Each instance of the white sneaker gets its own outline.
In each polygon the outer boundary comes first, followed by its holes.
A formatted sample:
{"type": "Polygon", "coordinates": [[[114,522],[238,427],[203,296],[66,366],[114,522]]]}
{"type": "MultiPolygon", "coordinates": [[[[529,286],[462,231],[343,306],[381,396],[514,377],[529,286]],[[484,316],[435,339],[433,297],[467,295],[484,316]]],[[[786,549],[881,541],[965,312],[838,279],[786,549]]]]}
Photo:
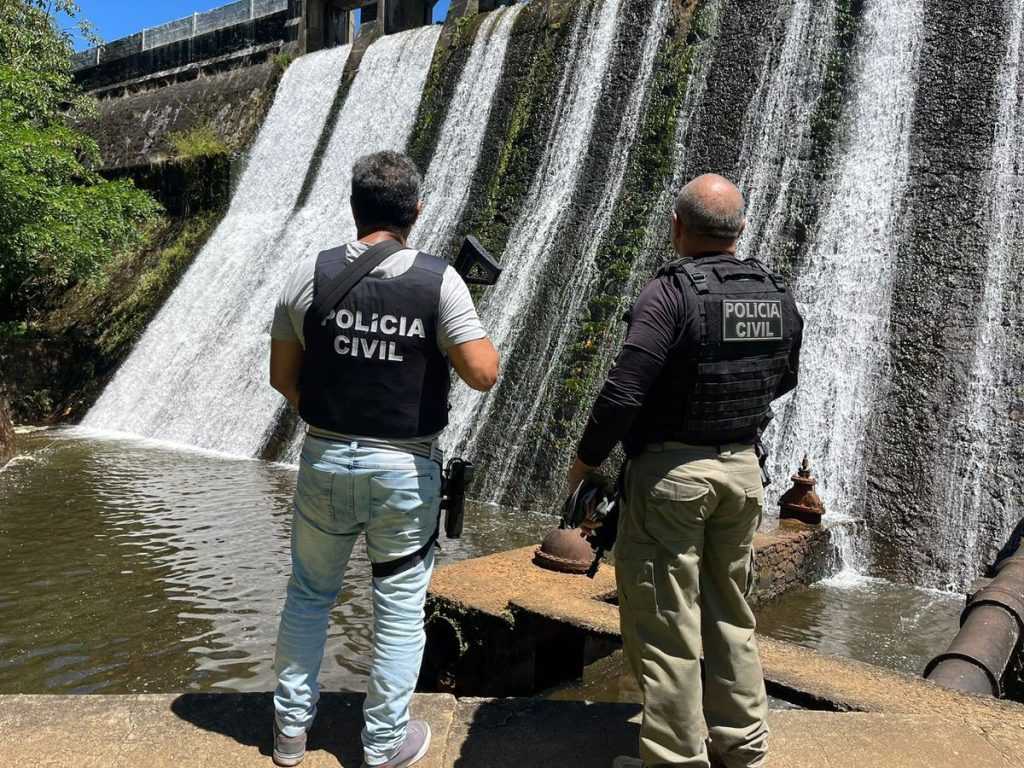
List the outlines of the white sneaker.
{"type": "Polygon", "coordinates": [[[643,762],[638,758],[623,756],[618,756],[613,761],[612,768],[643,768],[643,762]]]}

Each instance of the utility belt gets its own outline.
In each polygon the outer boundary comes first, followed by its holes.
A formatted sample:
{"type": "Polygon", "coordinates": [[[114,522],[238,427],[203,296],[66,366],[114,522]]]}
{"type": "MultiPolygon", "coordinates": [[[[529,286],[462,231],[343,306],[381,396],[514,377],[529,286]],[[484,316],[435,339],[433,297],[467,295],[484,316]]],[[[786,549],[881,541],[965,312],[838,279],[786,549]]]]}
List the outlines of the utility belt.
{"type": "Polygon", "coordinates": [[[374,578],[387,578],[410,570],[424,561],[434,547],[439,547],[442,520],[446,538],[455,540],[461,538],[464,526],[464,520],[466,492],[475,475],[475,468],[472,463],[460,458],[452,458],[442,472],[441,483],[441,497],[437,527],[424,546],[414,552],[392,561],[372,564],[372,574],[374,578]]]}

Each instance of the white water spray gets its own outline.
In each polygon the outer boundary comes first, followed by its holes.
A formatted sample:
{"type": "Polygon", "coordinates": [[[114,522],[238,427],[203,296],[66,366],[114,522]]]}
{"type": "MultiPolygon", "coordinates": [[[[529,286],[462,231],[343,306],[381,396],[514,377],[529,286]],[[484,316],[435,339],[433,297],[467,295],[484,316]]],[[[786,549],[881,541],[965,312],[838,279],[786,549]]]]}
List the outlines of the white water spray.
{"type": "Polygon", "coordinates": [[[443,256],[453,237],[461,233],[455,232],[466,206],[497,89],[504,71],[504,64],[513,26],[523,6],[517,5],[491,13],[479,29],[470,54],[447,112],[434,155],[424,179],[423,190],[424,209],[409,241],[421,250],[443,256]]]}
{"type": "MultiPolygon", "coordinates": [[[[598,0],[591,12],[581,14],[575,22],[568,48],[569,63],[566,67],[559,87],[551,130],[543,157],[523,206],[523,212],[510,234],[502,261],[505,269],[501,284],[486,296],[482,309],[483,321],[494,343],[503,354],[514,348],[517,337],[523,330],[523,313],[542,278],[544,261],[550,254],[549,245],[559,230],[583,169],[600,95],[612,58],[611,54],[623,0],[598,0]]],[[[501,384],[485,397],[459,383],[453,391],[450,425],[445,437],[446,445],[452,447],[471,445],[475,434],[474,429],[485,422],[501,384]]]]}
{"type": "Polygon", "coordinates": [[[751,256],[768,262],[770,254],[770,244],[776,241],[784,223],[790,188],[801,166],[800,149],[810,128],[811,118],[819,94],[829,51],[830,31],[833,27],[836,11],[834,2],[821,3],[816,0],[799,0],[792,7],[781,45],[771,47],[779,50],[777,62],[762,69],[760,82],[746,114],[744,138],[740,158],[740,167],[744,169],[739,185],[746,199],[748,225],[739,245],[741,258],[751,256]]]}
{"type": "Polygon", "coordinates": [[[517,386],[532,396],[514,398],[518,406],[509,416],[510,439],[504,460],[484,492],[489,496],[500,500],[512,482],[518,461],[532,445],[527,437],[543,407],[552,403],[552,376],[556,379],[562,371],[563,358],[574,338],[574,329],[597,276],[596,258],[607,233],[624,184],[632,147],[637,137],[659,47],[666,32],[671,6],[668,0],[658,0],[653,10],[652,21],[647,30],[640,48],[641,63],[623,117],[613,150],[599,204],[586,233],[580,258],[574,267],[577,279],[563,285],[554,302],[545,307],[544,340],[530,366],[523,368],[517,386]]]}
{"type": "MultiPolygon", "coordinates": [[[[778,406],[778,420],[767,441],[773,446],[772,473],[776,479],[788,477],[807,451],[821,481],[820,491],[832,520],[856,516],[864,491],[863,459],[866,428],[882,373],[889,332],[888,321],[893,265],[899,232],[897,218],[907,182],[911,125],[919,57],[923,38],[923,5],[921,0],[874,0],[867,5],[861,24],[851,102],[844,111],[844,150],[832,173],[831,192],[809,250],[806,268],[794,287],[806,323],[801,365],[801,383],[796,393],[778,406]]],[[[839,537],[845,564],[858,567],[858,552],[849,538],[844,543],[841,525],[839,537]]],[[[785,484],[776,482],[776,493],[785,484]]]]}
{"type": "Polygon", "coordinates": [[[225,220],[201,253],[85,421],[87,427],[131,433],[247,456],[257,455],[274,421],[281,399],[266,383],[269,320],[280,288],[297,263],[311,254],[353,238],[354,232],[348,200],[352,164],[358,155],[383,149],[403,149],[413,126],[423,86],[440,30],[428,27],[379,39],[367,51],[341,111],[317,177],[302,208],[293,213],[339,83],[348,50],[334,50],[299,59],[289,68],[225,220]]]}

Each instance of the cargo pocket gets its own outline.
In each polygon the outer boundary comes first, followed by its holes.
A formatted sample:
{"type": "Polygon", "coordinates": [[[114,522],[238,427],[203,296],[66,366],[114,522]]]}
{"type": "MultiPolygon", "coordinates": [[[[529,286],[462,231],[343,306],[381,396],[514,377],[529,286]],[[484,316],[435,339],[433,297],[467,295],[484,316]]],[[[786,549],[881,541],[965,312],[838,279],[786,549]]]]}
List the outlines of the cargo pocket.
{"type": "Polygon", "coordinates": [[[615,570],[617,582],[620,610],[636,614],[657,613],[658,604],[654,578],[654,570],[655,548],[648,545],[642,545],[632,542],[619,542],[626,545],[616,548],[616,563],[615,570]]]}

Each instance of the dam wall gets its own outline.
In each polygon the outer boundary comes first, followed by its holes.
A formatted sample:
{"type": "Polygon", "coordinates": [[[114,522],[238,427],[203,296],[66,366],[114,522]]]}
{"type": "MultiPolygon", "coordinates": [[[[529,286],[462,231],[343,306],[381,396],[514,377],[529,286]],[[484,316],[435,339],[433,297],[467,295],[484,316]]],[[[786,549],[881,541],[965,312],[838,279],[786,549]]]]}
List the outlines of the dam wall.
{"type": "Polygon", "coordinates": [[[345,56],[332,49],[296,59],[279,80],[257,67],[110,97],[96,130],[111,168],[133,168],[168,151],[161,133],[177,114],[156,104],[165,94],[241,134],[258,125],[254,141],[238,148],[237,182],[224,220],[95,405],[84,423],[244,455],[292,461],[302,434],[293,414],[263,385],[267,319],[282,276],[302,255],[353,236],[343,192],[353,156],[383,146],[410,152],[422,169],[433,213],[414,237],[450,258],[465,234],[473,233],[506,267],[500,286],[477,294],[481,317],[504,356],[502,380],[487,396],[455,386],[446,449],[477,461],[476,498],[519,508],[551,509],[596,394],[623,338],[621,316],[670,250],[667,236],[672,196],[695,174],[715,170],[736,179],[748,199],[750,226],[740,249],[789,277],[806,321],[799,390],[776,404],[776,419],[767,435],[772,476],[785,479],[809,452],[830,518],[856,522],[835,539],[845,567],[944,588],[968,585],[1022,514],[1024,424],[1019,323],[1024,222],[1020,201],[1024,112],[1020,3],[1002,0],[977,8],[941,0],[538,0],[492,11],[469,1],[455,4],[445,27],[359,38],[345,56]],[[210,305],[235,310],[217,315],[237,344],[207,348],[198,309],[210,305]],[[376,101],[396,123],[386,129],[366,117],[376,101]],[[232,258],[252,272],[214,281],[232,258]],[[223,118],[205,106],[228,93],[223,118]],[[280,114],[260,117],[272,91],[280,114]],[[182,370],[205,385],[170,380],[182,370]],[[185,403],[181,391],[195,392],[202,402],[185,403]],[[173,363],[183,347],[196,356],[173,363]]]}

